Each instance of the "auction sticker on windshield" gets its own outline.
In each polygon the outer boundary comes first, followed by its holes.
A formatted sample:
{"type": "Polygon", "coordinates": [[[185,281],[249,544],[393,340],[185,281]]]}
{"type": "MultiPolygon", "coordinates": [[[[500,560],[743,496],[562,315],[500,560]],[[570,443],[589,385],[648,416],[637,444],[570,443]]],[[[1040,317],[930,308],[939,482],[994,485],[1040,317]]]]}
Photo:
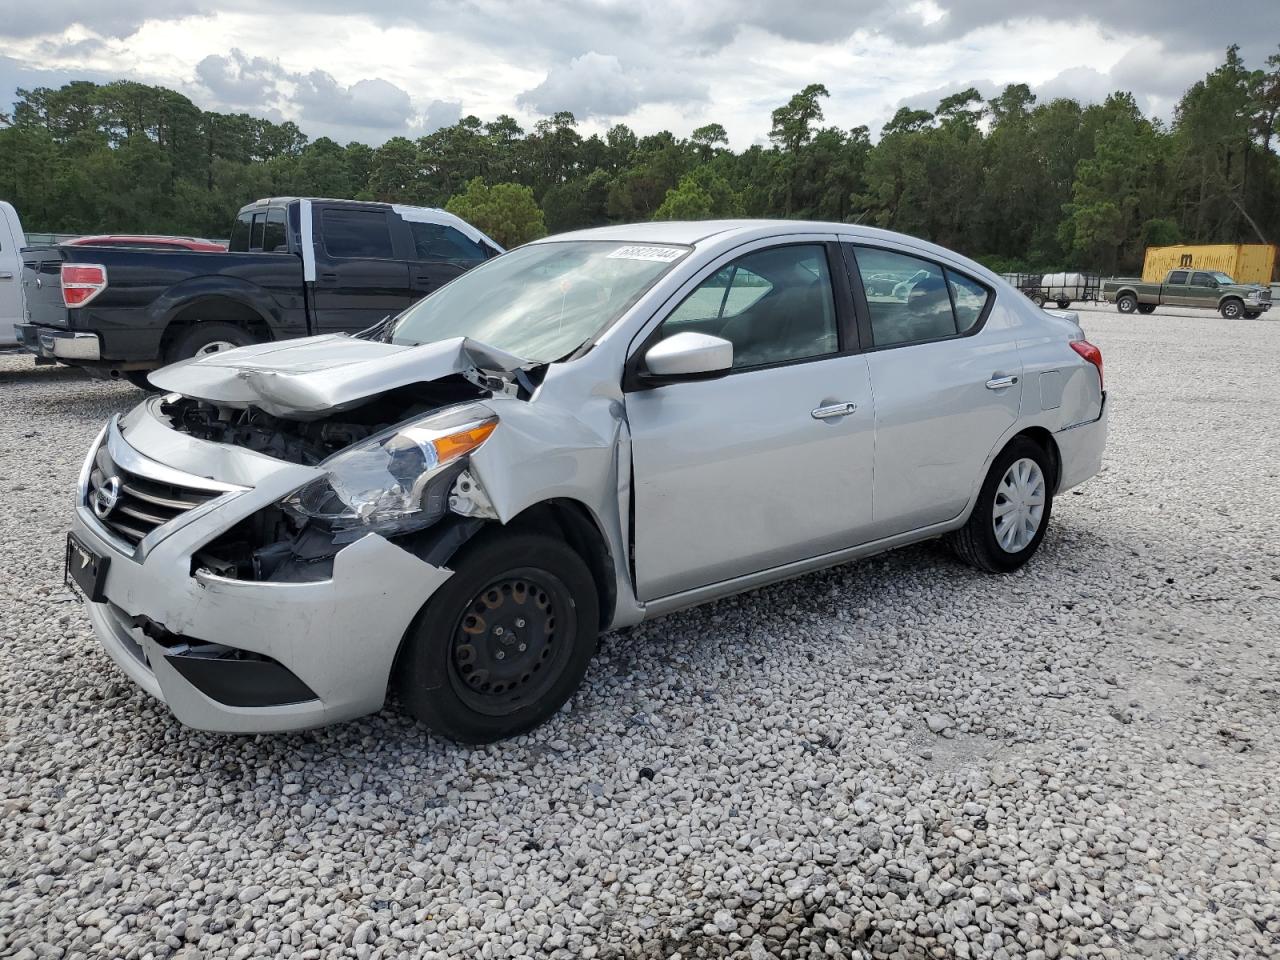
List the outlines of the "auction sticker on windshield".
{"type": "Polygon", "coordinates": [[[686,250],[682,248],[641,245],[622,246],[609,254],[608,259],[620,259],[663,262],[672,262],[684,254],[686,250]]]}

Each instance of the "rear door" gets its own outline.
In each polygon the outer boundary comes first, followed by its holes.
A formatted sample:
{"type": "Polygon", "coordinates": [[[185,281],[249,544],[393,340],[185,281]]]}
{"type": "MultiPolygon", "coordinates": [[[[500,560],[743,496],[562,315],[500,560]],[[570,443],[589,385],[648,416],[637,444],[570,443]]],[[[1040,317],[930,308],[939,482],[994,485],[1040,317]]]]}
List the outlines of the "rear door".
{"type": "Polygon", "coordinates": [[[393,236],[390,210],[385,207],[312,203],[316,271],[313,298],[316,332],[323,333],[360,331],[403,309],[412,299],[409,264],[398,252],[393,236]]]}
{"type": "Polygon", "coordinates": [[[971,276],[913,252],[883,247],[845,246],[875,403],[874,534],[876,539],[915,530],[954,518],[964,509],[991,450],[1018,417],[1022,390],[1022,368],[1013,327],[987,322],[994,309],[995,292],[971,276]],[[889,285],[885,279],[901,277],[903,282],[889,285]]]}
{"type": "Polygon", "coordinates": [[[1173,271],[1168,276],[1164,284],[1160,289],[1160,302],[1167,305],[1182,306],[1188,305],[1188,280],[1190,275],[1189,271],[1173,271]]]}

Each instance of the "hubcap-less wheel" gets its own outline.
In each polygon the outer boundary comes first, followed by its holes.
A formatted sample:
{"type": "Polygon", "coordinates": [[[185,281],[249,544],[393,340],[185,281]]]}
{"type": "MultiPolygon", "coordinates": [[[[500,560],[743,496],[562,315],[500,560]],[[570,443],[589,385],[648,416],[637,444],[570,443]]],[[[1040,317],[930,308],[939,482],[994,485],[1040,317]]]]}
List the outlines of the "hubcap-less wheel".
{"type": "Polygon", "coordinates": [[[1045,477],[1039,465],[1031,458],[1022,458],[1011,464],[997,487],[993,505],[993,527],[997,543],[1006,553],[1018,553],[1027,548],[1035,537],[1043,517],[1046,492],[1045,477]]]}
{"type": "Polygon", "coordinates": [[[204,345],[195,351],[194,356],[200,357],[228,350],[235,349],[238,345],[229,341],[221,340],[217,340],[204,345]]]}
{"type": "Polygon", "coordinates": [[[568,590],[559,579],[545,570],[519,569],[486,587],[468,604],[456,626],[452,646],[450,677],[457,695],[476,711],[495,716],[510,713],[540,698],[555,683],[572,651],[571,643],[557,631],[560,625],[566,623],[570,606],[568,590]]]}

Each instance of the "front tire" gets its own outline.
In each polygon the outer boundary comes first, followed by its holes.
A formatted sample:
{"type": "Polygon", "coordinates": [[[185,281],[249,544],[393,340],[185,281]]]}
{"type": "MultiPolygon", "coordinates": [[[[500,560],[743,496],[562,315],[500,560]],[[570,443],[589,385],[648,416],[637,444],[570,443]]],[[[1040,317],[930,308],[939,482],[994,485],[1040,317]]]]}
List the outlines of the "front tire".
{"type": "Polygon", "coordinates": [[[1052,491],[1056,481],[1051,460],[1038,444],[1026,437],[1016,437],[995,459],[984,482],[969,519],[950,539],[952,550],[965,562],[978,569],[995,573],[1008,573],[1019,568],[1033,556],[1043,539],[1050,519],[1053,498],[1052,491]]]}
{"type": "Polygon", "coordinates": [[[1156,309],[1156,304],[1139,304],[1137,308],[1138,312],[1143,315],[1150,315],[1154,313],[1156,309]]]}
{"type": "Polygon", "coordinates": [[[1061,299],[1056,301],[1057,305],[1059,309],[1064,310],[1068,309],[1071,305],[1072,301],[1068,300],[1063,300],[1061,299]]]}
{"type": "Polygon", "coordinates": [[[1244,315],[1246,319],[1252,320],[1256,320],[1262,315],[1260,311],[1245,311],[1244,315]]]}
{"type": "Polygon", "coordinates": [[[1126,293],[1119,296],[1116,301],[1117,310],[1124,314],[1130,314],[1136,311],[1139,305],[1136,296],[1130,293],[1126,293]]]}
{"type": "Polygon", "coordinates": [[[480,744],[508,738],[529,730],[551,717],[580,685],[595,649],[599,628],[598,596],[592,574],[581,557],[564,542],[542,534],[493,530],[466,545],[452,564],[455,572],[427,602],[407,632],[394,681],[401,700],[410,713],[437,734],[461,743],[480,744]]]}
{"type": "Polygon", "coordinates": [[[1233,320],[1241,318],[1244,313],[1243,302],[1237,299],[1228,299],[1223,302],[1220,307],[1220,311],[1221,315],[1224,319],[1233,320]]]}

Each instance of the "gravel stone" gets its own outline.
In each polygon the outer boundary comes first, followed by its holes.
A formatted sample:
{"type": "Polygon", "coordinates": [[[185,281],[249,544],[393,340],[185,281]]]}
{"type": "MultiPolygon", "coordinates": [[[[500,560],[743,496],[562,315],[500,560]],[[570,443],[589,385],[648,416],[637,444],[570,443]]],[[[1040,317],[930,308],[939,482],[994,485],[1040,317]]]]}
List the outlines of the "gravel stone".
{"type": "Polygon", "coordinates": [[[930,543],[770,587],[605,636],[582,691],[549,724],[507,743],[472,750],[439,741],[392,708],[352,723],[293,735],[234,737],[191,732],[123,676],[92,637],[85,611],[61,583],[69,504],[85,450],[107,416],[139,401],[134,388],[0,356],[0,678],[0,956],[45,960],[272,957],[595,958],[599,960],[1021,958],[1261,958],[1280,952],[1280,382],[1280,324],[1163,313],[1147,317],[1083,310],[1084,327],[1105,352],[1112,430],[1103,473],[1055,501],[1052,529],[1035,561],[1007,578],[975,574],[930,543]]]}

